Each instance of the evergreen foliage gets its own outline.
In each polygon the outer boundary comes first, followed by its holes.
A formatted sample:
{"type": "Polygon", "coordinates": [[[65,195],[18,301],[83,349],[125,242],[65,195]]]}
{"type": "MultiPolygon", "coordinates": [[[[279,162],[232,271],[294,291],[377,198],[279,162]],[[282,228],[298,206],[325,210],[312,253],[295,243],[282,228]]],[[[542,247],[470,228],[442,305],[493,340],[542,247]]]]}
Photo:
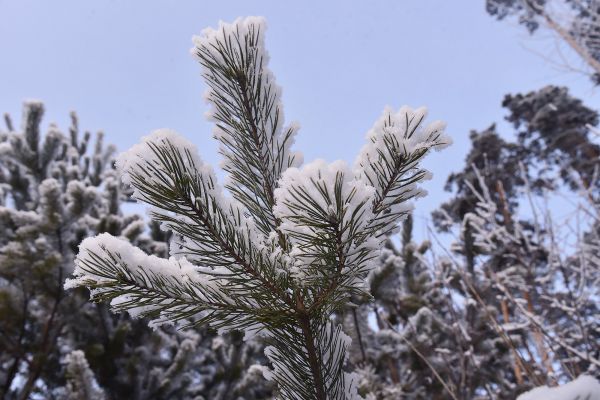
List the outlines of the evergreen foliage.
{"type": "Polygon", "coordinates": [[[563,184],[576,193],[582,186],[596,190],[597,171],[600,166],[600,146],[594,142],[594,128],[598,123],[598,113],[586,106],[579,100],[570,95],[565,87],[548,86],[525,94],[506,95],[502,104],[510,113],[506,118],[514,127],[514,133],[499,135],[494,124],[483,132],[471,132],[472,145],[465,162],[466,168],[449,176],[445,190],[455,190],[453,198],[444,204],[432,215],[437,227],[442,229],[462,220],[467,212],[474,210],[480,200],[476,194],[484,191],[472,166],[479,170],[485,177],[484,181],[500,215],[505,206],[511,212],[516,205],[519,195],[526,187],[535,194],[540,195],[545,191],[561,192],[563,184]],[[498,190],[498,183],[502,185],[503,199],[498,190]],[[507,141],[503,137],[516,137],[515,141],[507,141]]]}
{"type": "Polygon", "coordinates": [[[350,318],[346,320],[345,328],[347,332],[360,332],[365,357],[361,358],[356,348],[350,358],[358,367],[360,378],[360,391],[369,399],[377,400],[408,399],[514,399],[519,388],[515,388],[509,348],[491,324],[486,314],[491,312],[487,307],[473,301],[461,283],[466,276],[459,276],[456,269],[465,268],[464,264],[455,266],[448,259],[434,257],[430,243],[426,241],[418,245],[412,241],[412,221],[409,217],[403,225],[403,242],[400,250],[389,240],[380,258],[380,266],[371,273],[369,281],[374,302],[362,304],[356,312],[360,315],[372,312],[376,319],[376,326],[360,324],[350,318]]]}
{"type": "Polygon", "coordinates": [[[77,117],[72,113],[69,133],[65,135],[52,123],[46,134],[42,135],[43,105],[35,100],[24,104],[22,129],[16,130],[9,116],[4,116],[8,131],[0,131],[0,299],[0,398],[9,399],[48,398],[52,396],[68,398],[100,398],[102,392],[108,399],[191,399],[226,399],[235,394],[243,399],[268,398],[271,388],[259,384],[249,366],[262,362],[259,342],[244,343],[234,334],[219,338],[207,331],[179,333],[170,327],[154,331],[147,327],[147,322],[109,314],[107,306],[90,304],[85,290],[63,291],[64,279],[73,272],[75,255],[82,238],[105,231],[144,248],[146,252],[164,256],[168,234],[159,230],[156,224],[147,227],[141,217],[134,215],[125,216],[120,212],[121,203],[128,200],[117,180],[113,164],[113,146],[103,146],[101,132],[93,144],[91,133],[80,134],[77,117]]]}
{"type": "MultiPolygon", "coordinates": [[[[449,255],[449,283],[457,298],[465,298],[466,326],[469,338],[499,339],[493,348],[504,353],[503,379],[486,378],[486,390],[490,398],[513,398],[523,390],[539,385],[551,385],[573,379],[585,373],[598,377],[598,332],[597,278],[600,267],[595,251],[599,242],[597,218],[598,212],[598,145],[594,143],[592,133],[597,122],[597,114],[569,95],[565,88],[547,87],[524,95],[507,95],[503,103],[511,112],[508,118],[518,130],[514,142],[502,140],[494,131],[472,136],[472,146],[464,170],[451,176],[449,182],[457,188],[454,198],[443,205],[443,211],[437,214],[444,227],[460,234],[449,255]],[[486,323],[493,330],[486,332],[471,332],[473,323],[486,323]],[[490,148],[485,145],[491,142],[501,144],[490,148]],[[560,206],[561,213],[552,210],[560,206]]],[[[473,377],[490,369],[473,370],[473,377]]]]}
{"type": "Polygon", "coordinates": [[[114,310],[151,318],[153,327],[175,322],[187,327],[207,324],[221,332],[244,330],[247,339],[257,332],[270,343],[265,352],[271,366],[262,370],[264,377],[276,383],[279,397],[289,399],[333,399],[358,398],[356,377],[343,369],[350,339],[331,317],[345,307],[349,298],[367,295],[364,282],[386,234],[393,231],[397,221],[410,211],[409,201],[424,194],[416,185],[429,175],[417,165],[429,150],[450,144],[441,122],[424,125],[426,110],[405,107],[396,112],[386,109],[367,136],[367,142],[352,169],[340,161],[328,164],[319,160],[301,167],[301,156],[291,150],[296,125],[284,126],[280,90],[267,66],[268,56],[264,47],[265,22],[258,18],[246,18],[205,31],[195,42],[194,52],[203,68],[203,75],[209,87],[206,97],[212,107],[210,114],[216,125],[215,137],[220,143],[228,180],[223,191],[210,167],[201,161],[193,145],[172,131],[156,131],[119,158],[117,163],[124,181],[133,187],[133,197],[152,206],[151,217],[173,233],[169,260],[150,255],[107,233],[85,240],[80,247],[73,279],[67,281],[67,288],[89,287],[95,301],[109,301],[114,310]]]}
{"type": "Polygon", "coordinates": [[[105,393],[99,387],[91,370],[83,352],[79,350],[75,350],[65,357],[67,378],[67,384],[63,395],[61,396],[66,400],[78,400],[82,399],[91,400],[105,400],[105,393]]]}
{"type": "Polygon", "coordinates": [[[562,182],[575,191],[579,189],[582,182],[586,187],[593,187],[600,162],[600,145],[594,142],[593,127],[597,126],[599,121],[598,112],[584,105],[582,101],[570,95],[565,87],[547,86],[541,89],[524,94],[506,95],[502,104],[510,113],[507,118],[517,131],[517,142],[521,148],[519,152],[521,162],[528,166],[538,164],[537,176],[528,176],[532,189],[537,190],[541,187],[556,189],[556,185],[562,182]]]}

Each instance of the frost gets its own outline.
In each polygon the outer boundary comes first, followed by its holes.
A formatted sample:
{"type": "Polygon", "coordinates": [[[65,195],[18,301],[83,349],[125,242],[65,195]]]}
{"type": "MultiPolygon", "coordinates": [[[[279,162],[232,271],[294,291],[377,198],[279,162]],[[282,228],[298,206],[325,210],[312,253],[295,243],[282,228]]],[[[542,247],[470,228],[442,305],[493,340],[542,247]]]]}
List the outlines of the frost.
{"type": "MultiPolygon", "coordinates": [[[[258,86],[254,89],[263,96],[269,98],[272,113],[261,115],[256,123],[260,128],[263,134],[271,139],[262,143],[265,148],[260,149],[261,154],[281,154],[265,160],[270,163],[267,168],[275,168],[284,169],[288,166],[299,166],[302,161],[302,153],[290,153],[290,149],[300,125],[294,121],[289,127],[284,129],[284,122],[283,107],[281,100],[281,88],[275,82],[275,77],[267,65],[269,61],[269,56],[264,44],[264,33],[267,28],[265,19],[261,17],[237,18],[233,23],[220,22],[218,29],[208,28],[204,29],[200,36],[195,36],[193,40],[195,47],[190,50],[202,64],[203,60],[199,54],[204,52],[220,64],[226,64],[219,49],[233,37],[237,39],[250,38],[256,39],[249,44],[250,55],[259,62],[246,66],[250,69],[246,73],[255,79],[258,86]],[[277,159],[286,160],[287,165],[277,165],[273,164],[277,159]]],[[[217,125],[215,129],[215,136],[222,144],[221,150],[229,161],[234,157],[228,144],[233,144],[236,137],[232,136],[232,132],[217,125]]],[[[219,122],[219,111],[216,105],[227,94],[222,90],[209,89],[205,95],[206,100],[215,107],[209,115],[209,119],[219,122]]],[[[203,71],[210,85],[215,70],[205,67],[203,71]]],[[[229,164],[225,162],[225,170],[229,164]]],[[[235,101],[234,97],[227,99],[235,101]]]]}
{"type": "MultiPolygon", "coordinates": [[[[290,233],[298,232],[299,233],[310,232],[310,228],[306,228],[312,218],[321,218],[325,221],[341,219],[340,224],[345,225],[355,218],[355,230],[364,230],[372,215],[364,204],[368,204],[374,193],[374,188],[355,178],[345,162],[338,161],[328,164],[323,160],[317,160],[300,168],[290,168],[284,174],[279,183],[279,188],[275,190],[276,202],[274,209],[275,215],[285,220],[281,228],[290,233]],[[310,214],[314,209],[318,212],[318,216],[310,214]]],[[[345,240],[352,232],[343,232],[345,240]]]]}
{"type": "Polygon", "coordinates": [[[79,350],[74,350],[65,357],[67,380],[66,395],[65,400],[75,400],[79,399],[94,400],[104,400],[106,396],[98,384],[90,367],[83,351],[79,350]]]}
{"type": "Polygon", "coordinates": [[[389,106],[384,109],[381,116],[367,134],[368,143],[364,146],[356,163],[356,169],[361,169],[364,161],[377,158],[377,150],[382,148],[386,141],[394,141],[400,156],[406,156],[423,149],[433,149],[440,150],[449,146],[452,142],[451,138],[444,133],[447,124],[441,121],[434,121],[423,127],[423,122],[427,116],[427,109],[424,107],[413,109],[407,106],[403,106],[396,112],[389,106]]]}
{"type": "MultiPolygon", "coordinates": [[[[119,262],[131,272],[136,272],[145,271],[163,276],[169,276],[185,280],[200,281],[200,276],[196,268],[185,259],[177,260],[173,258],[169,259],[163,259],[153,255],[148,255],[138,248],[133,246],[127,241],[117,238],[107,233],[103,233],[95,237],[85,239],[79,246],[79,253],[80,255],[76,261],[76,268],[74,272],[75,277],[67,281],[66,288],[72,288],[79,284],[78,280],[89,278],[91,273],[87,272],[86,262],[91,260],[94,255],[102,254],[108,249],[117,256],[119,262]]],[[[107,277],[100,276],[96,276],[99,282],[108,282],[107,277]]]]}
{"type": "Polygon", "coordinates": [[[223,253],[219,242],[225,240],[220,236],[223,231],[237,225],[237,233],[240,241],[251,243],[259,247],[264,244],[265,238],[257,229],[253,219],[247,216],[248,212],[237,201],[227,198],[218,184],[213,169],[201,160],[194,145],[172,130],[158,130],[143,139],[142,143],[136,145],[119,156],[116,164],[124,182],[134,188],[133,197],[152,206],[150,214],[152,218],[162,222],[165,228],[180,233],[184,224],[186,233],[200,222],[204,235],[191,236],[187,234],[175,234],[170,247],[171,255],[195,257],[191,260],[200,264],[206,263],[206,259],[202,257],[198,258],[198,254],[207,253],[222,258],[224,264],[231,263],[230,257],[223,253]],[[208,210],[207,215],[199,214],[200,210],[208,210]],[[178,213],[172,213],[173,205],[177,207],[178,213]],[[181,181],[189,182],[189,185],[181,185],[181,181]],[[162,196],[157,200],[157,191],[162,196]],[[200,215],[201,221],[194,220],[200,215]]]}

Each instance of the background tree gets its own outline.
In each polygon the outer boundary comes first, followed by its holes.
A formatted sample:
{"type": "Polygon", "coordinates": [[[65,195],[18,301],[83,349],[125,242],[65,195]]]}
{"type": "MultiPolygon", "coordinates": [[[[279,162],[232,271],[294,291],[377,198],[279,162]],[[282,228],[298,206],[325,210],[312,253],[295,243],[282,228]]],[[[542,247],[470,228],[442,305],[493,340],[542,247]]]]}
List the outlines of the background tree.
{"type": "Polygon", "coordinates": [[[586,66],[584,70],[567,65],[565,66],[590,76],[595,84],[600,83],[600,2],[595,0],[486,0],[486,9],[489,14],[500,20],[510,17],[517,17],[519,23],[525,26],[531,35],[536,32],[542,27],[553,33],[577,54],[586,66]]]}
{"type": "MultiPolygon", "coordinates": [[[[362,392],[372,399],[497,399],[515,399],[517,391],[526,387],[515,388],[510,350],[490,324],[486,313],[492,312],[478,303],[462,301],[467,297],[466,286],[461,285],[465,277],[458,273],[458,267],[467,275],[466,262],[455,266],[450,260],[436,257],[428,241],[418,245],[412,240],[412,223],[409,218],[403,225],[402,244],[400,251],[389,241],[381,255],[380,266],[373,271],[370,277],[371,292],[375,301],[361,305],[362,313],[369,312],[376,318],[376,325],[359,325],[365,357],[356,362],[359,368],[362,392]]],[[[358,329],[353,320],[347,320],[346,331],[350,333],[358,329]]],[[[359,352],[355,350],[356,355],[350,359],[359,360],[359,352]]]]}
{"type": "Polygon", "coordinates": [[[165,255],[167,234],[154,223],[148,227],[140,216],[122,214],[120,206],[127,198],[117,180],[113,166],[113,146],[104,147],[101,132],[92,147],[90,133],[79,134],[77,117],[72,113],[68,136],[52,124],[43,136],[41,125],[44,108],[40,102],[31,101],[24,104],[22,129],[16,130],[9,117],[5,116],[7,131],[0,131],[0,312],[0,390],[4,399],[57,396],[76,397],[83,391],[93,397],[102,393],[109,399],[126,398],[130,399],[187,398],[225,399],[234,396],[245,399],[267,398],[270,392],[268,386],[254,382],[255,373],[248,368],[262,359],[259,343],[242,344],[235,334],[221,338],[208,331],[178,333],[170,327],[152,331],[144,321],[133,320],[125,315],[116,316],[109,313],[106,306],[90,304],[85,290],[63,291],[64,280],[73,270],[74,257],[81,239],[91,234],[109,232],[142,247],[151,254],[165,255]]]}
{"type": "Polygon", "coordinates": [[[468,156],[464,170],[450,177],[449,182],[456,188],[455,197],[443,205],[437,221],[461,222],[459,241],[453,246],[454,252],[464,258],[464,264],[453,258],[453,269],[462,287],[458,294],[467,298],[466,302],[491,309],[483,316],[494,328],[497,335],[511,351],[514,375],[507,380],[508,386],[522,387],[556,383],[583,373],[597,374],[597,325],[598,315],[594,282],[599,267],[596,259],[588,254],[598,243],[597,227],[599,148],[592,140],[591,133],[598,121],[597,114],[569,95],[565,88],[548,87],[523,95],[508,95],[502,104],[510,110],[509,118],[516,130],[514,142],[501,141],[494,132],[494,143],[502,143],[501,149],[510,157],[487,157],[487,149],[480,140],[485,134],[472,136],[473,147],[468,156]],[[553,209],[558,206],[562,211],[560,217],[553,209]],[[525,206],[529,212],[519,212],[525,206]]]}
{"type": "Polygon", "coordinates": [[[501,214],[506,207],[510,212],[522,198],[522,191],[526,186],[535,194],[541,194],[543,190],[560,193],[563,185],[576,192],[582,184],[586,187],[596,187],[597,170],[600,165],[600,146],[594,142],[593,128],[598,125],[598,113],[582,104],[581,100],[572,97],[564,87],[547,86],[539,90],[523,94],[507,95],[501,104],[510,112],[506,118],[513,126],[516,131],[502,135],[497,133],[495,124],[481,133],[471,132],[471,148],[466,158],[464,170],[449,175],[445,190],[454,190],[454,196],[432,215],[437,227],[442,229],[447,224],[461,221],[467,212],[474,210],[479,200],[475,194],[484,192],[473,166],[484,176],[487,189],[496,205],[496,210],[501,214]],[[497,189],[501,185],[503,194],[497,189]],[[509,141],[510,136],[516,138],[509,141]]]}

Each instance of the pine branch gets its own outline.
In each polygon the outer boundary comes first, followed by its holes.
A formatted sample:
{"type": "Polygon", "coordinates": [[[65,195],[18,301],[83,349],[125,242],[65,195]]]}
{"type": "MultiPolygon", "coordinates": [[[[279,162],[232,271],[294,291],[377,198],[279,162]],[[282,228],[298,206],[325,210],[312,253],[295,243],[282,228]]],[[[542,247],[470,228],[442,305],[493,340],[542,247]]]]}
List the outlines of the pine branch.
{"type": "Polygon", "coordinates": [[[177,260],[173,259],[167,260],[148,255],[124,241],[105,234],[87,239],[81,244],[73,279],[67,281],[66,287],[70,288],[83,285],[95,288],[92,294],[93,301],[109,301],[114,310],[119,312],[127,311],[134,315],[151,318],[154,325],[177,322],[193,317],[192,322],[183,325],[189,326],[207,323],[217,329],[235,326],[244,329],[253,325],[255,320],[266,320],[273,324],[284,323],[292,318],[285,310],[274,310],[265,306],[270,299],[262,299],[257,296],[249,297],[243,296],[247,289],[234,286],[221,275],[207,268],[200,269],[191,265],[184,259],[177,260]]]}
{"type": "Polygon", "coordinates": [[[418,168],[418,164],[430,149],[442,149],[451,143],[450,138],[444,134],[445,123],[437,121],[423,127],[422,124],[426,115],[426,109],[422,108],[414,110],[404,106],[395,114],[388,107],[367,135],[368,143],[363,148],[355,163],[355,169],[359,176],[375,188],[375,194],[372,205],[375,216],[370,224],[371,230],[381,236],[388,234],[393,230],[396,223],[410,212],[412,205],[408,202],[412,199],[423,196],[424,192],[416,186],[417,183],[429,178],[430,174],[425,170],[418,168]]]}
{"type": "Polygon", "coordinates": [[[355,180],[352,173],[345,163],[339,162],[328,165],[321,161],[316,161],[301,169],[291,168],[284,174],[281,187],[276,191],[277,205],[274,210],[276,216],[282,220],[281,230],[289,236],[296,262],[290,273],[302,284],[317,289],[311,302],[307,306],[311,314],[325,305],[327,312],[340,308],[349,296],[355,293],[362,293],[362,286],[359,281],[366,273],[374,256],[373,249],[379,242],[370,242],[364,230],[372,215],[369,207],[373,189],[360,180],[355,180]]]}
{"type": "Polygon", "coordinates": [[[78,400],[82,399],[91,400],[103,400],[107,397],[101,388],[99,388],[93,373],[90,368],[82,350],[75,350],[68,354],[66,358],[67,370],[67,387],[66,400],[78,400]]]}
{"type": "Polygon", "coordinates": [[[282,173],[289,167],[301,163],[301,155],[290,151],[297,129],[295,125],[284,127],[280,89],[275,82],[274,76],[267,67],[268,55],[264,47],[264,20],[256,18],[236,21],[233,25],[222,24],[217,31],[208,30],[204,37],[194,37],[196,47],[192,51],[204,68],[203,75],[210,89],[205,98],[213,105],[212,117],[218,125],[214,135],[221,143],[220,153],[225,157],[224,170],[230,174],[231,181],[226,187],[256,218],[259,229],[266,234],[277,228],[278,222],[271,210],[275,204],[274,193],[282,173]]]}

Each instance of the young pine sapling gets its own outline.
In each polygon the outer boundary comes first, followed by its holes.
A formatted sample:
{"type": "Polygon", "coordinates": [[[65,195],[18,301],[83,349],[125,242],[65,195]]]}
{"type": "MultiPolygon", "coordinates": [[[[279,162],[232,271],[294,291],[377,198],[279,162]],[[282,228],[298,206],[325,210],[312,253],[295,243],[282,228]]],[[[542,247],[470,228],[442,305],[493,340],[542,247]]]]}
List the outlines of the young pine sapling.
{"type": "Polygon", "coordinates": [[[152,318],[152,324],[178,323],[185,328],[205,323],[222,332],[233,329],[264,335],[270,344],[264,351],[272,366],[263,370],[263,375],[277,384],[280,397],[287,399],[358,399],[355,378],[343,370],[349,338],[329,317],[343,306],[351,296],[365,293],[365,279],[384,239],[411,209],[410,200],[425,195],[416,185],[430,175],[418,165],[431,148],[439,149],[451,143],[440,121],[424,126],[426,110],[403,107],[397,113],[387,108],[371,130],[353,168],[340,160],[329,164],[320,160],[302,166],[301,155],[291,150],[297,125],[284,126],[281,91],[267,66],[268,56],[264,46],[265,21],[260,18],[250,17],[204,31],[195,41],[193,52],[202,66],[208,89],[206,97],[212,107],[210,115],[216,126],[214,136],[219,142],[228,178],[224,192],[211,168],[200,159],[193,145],[172,131],[158,130],[118,158],[117,165],[124,182],[132,186],[135,198],[152,206],[151,217],[172,233],[169,260],[150,255],[107,233],[86,240],[81,244],[74,276],[66,287],[89,286],[94,301],[110,301],[114,310],[152,318]]]}

